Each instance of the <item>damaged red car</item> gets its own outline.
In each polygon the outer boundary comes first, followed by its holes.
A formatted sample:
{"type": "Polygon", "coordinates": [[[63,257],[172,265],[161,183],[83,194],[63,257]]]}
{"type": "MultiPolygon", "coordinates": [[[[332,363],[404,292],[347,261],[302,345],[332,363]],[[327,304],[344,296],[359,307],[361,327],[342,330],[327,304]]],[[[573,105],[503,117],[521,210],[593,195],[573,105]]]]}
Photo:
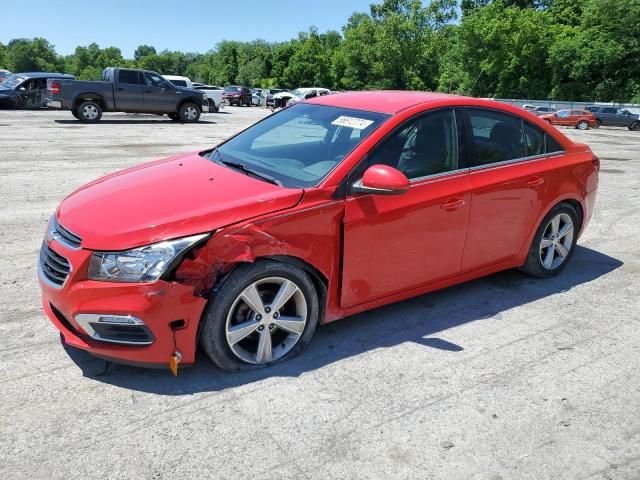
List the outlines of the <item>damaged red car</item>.
{"type": "Polygon", "coordinates": [[[106,359],[138,365],[172,367],[193,364],[199,343],[216,364],[225,370],[240,370],[273,364],[297,354],[310,340],[319,324],[503,270],[517,268],[541,278],[558,274],[571,259],[577,240],[592,215],[598,182],[599,161],[586,145],[573,142],[540,119],[516,107],[481,99],[415,92],[354,92],[314,98],[273,114],[212,149],[180,155],[117,172],[79,188],[63,201],[49,223],[38,261],[43,307],[68,344],[106,359]]]}

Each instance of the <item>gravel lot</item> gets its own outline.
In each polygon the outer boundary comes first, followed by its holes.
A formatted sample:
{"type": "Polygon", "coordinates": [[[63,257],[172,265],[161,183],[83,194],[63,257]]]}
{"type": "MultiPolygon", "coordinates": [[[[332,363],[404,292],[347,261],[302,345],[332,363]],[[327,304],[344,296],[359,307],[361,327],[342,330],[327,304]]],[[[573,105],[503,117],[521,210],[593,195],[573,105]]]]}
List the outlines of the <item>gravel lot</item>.
{"type": "Polygon", "coordinates": [[[225,113],[204,115],[206,122],[184,126],[159,117],[107,114],[99,125],[81,125],[67,112],[30,112],[0,111],[0,312],[1,358],[0,477],[10,479],[141,478],[290,479],[413,478],[428,479],[640,479],[640,133],[619,129],[565,130],[572,138],[589,143],[602,160],[601,182],[596,213],[568,268],[556,279],[538,280],[510,271],[363,314],[321,328],[305,354],[275,368],[244,374],[227,374],[217,370],[205,356],[175,379],[168,372],[115,366],[102,376],[103,362],[63,346],[56,331],[41,310],[36,274],[37,254],[49,216],[64,196],[76,187],[106,173],[152,159],[208,146],[266,115],[263,109],[228,108],[225,113]]]}

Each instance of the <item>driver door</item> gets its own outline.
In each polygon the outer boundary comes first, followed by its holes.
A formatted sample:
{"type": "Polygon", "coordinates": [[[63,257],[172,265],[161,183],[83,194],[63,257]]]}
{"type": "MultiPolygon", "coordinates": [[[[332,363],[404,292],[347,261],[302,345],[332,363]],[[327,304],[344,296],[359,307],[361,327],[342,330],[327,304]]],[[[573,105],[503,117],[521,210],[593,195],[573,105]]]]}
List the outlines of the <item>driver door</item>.
{"type": "Polygon", "coordinates": [[[397,168],[407,175],[411,183],[409,191],[399,195],[348,194],[345,205],[341,307],[346,308],[412,289],[457,275],[460,271],[470,206],[470,189],[467,170],[461,159],[464,145],[456,123],[456,115],[453,109],[444,109],[416,116],[396,129],[366,157],[351,180],[358,180],[366,168],[375,164],[384,164],[397,168]]]}
{"type": "Polygon", "coordinates": [[[144,93],[144,107],[145,111],[167,113],[176,111],[176,93],[175,88],[171,85],[159,75],[149,72],[144,72],[144,82],[145,86],[144,93]]]}

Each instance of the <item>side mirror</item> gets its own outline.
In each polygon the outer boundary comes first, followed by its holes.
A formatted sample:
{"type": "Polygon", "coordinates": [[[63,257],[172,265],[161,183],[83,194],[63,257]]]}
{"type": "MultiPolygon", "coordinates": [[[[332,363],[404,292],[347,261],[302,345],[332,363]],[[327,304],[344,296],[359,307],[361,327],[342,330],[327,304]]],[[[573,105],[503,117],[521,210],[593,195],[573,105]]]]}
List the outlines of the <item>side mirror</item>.
{"type": "Polygon", "coordinates": [[[26,88],[24,87],[20,87],[19,86],[18,91],[22,92],[26,92],[26,88]]]}
{"type": "Polygon", "coordinates": [[[354,183],[351,188],[352,192],[357,193],[388,195],[395,195],[402,194],[409,190],[410,183],[407,177],[400,171],[395,168],[386,165],[378,164],[370,167],[366,170],[362,178],[354,183]]]}

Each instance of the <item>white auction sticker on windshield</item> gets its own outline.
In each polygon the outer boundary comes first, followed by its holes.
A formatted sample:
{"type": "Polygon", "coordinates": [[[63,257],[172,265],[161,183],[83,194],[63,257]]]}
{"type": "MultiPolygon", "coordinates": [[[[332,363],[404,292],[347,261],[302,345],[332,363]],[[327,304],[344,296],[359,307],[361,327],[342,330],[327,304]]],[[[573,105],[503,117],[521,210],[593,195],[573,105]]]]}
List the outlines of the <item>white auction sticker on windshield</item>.
{"type": "Polygon", "coordinates": [[[347,116],[341,116],[332,122],[332,125],[341,126],[358,129],[364,129],[371,125],[374,122],[371,120],[347,116]]]}

